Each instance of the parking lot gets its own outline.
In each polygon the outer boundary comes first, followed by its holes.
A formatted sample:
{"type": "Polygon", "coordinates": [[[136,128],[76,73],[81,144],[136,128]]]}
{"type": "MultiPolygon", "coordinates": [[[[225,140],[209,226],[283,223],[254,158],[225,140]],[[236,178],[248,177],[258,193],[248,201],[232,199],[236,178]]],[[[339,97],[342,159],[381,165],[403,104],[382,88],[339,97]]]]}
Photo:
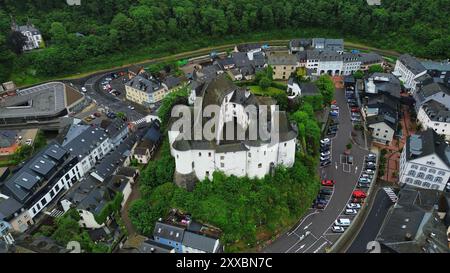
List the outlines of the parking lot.
{"type": "MultiPolygon", "coordinates": [[[[351,120],[351,107],[349,107],[346,96],[345,89],[337,89],[335,96],[336,99],[335,104],[339,109],[336,114],[330,114],[331,118],[336,122],[329,122],[330,125],[338,124],[335,134],[328,134],[328,129],[325,130],[325,137],[329,137],[329,159],[326,155],[323,162],[329,162],[320,167],[319,172],[321,180],[332,180],[336,183],[332,188],[332,192],[326,196],[322,196],[325,201],[320,201],[324,204],[323,208],[315,206],[310,209],[303,218],[299,220],[298,224],[289,231],[278,238],[270,245],[264,249],[264,252],[271,253],[283,253],[287,252],[302,253],[322,253],[327,251],[339,238],[342,233],[334,232],[332,229],[336,220],[340,218],[348,218],[350,222],[354,219],[355,215],[347,215],[345,210],[350,201],[353,197],[354,190],[358,190],[367,191],[363,188],[357,188],[359,179],[365,166],[365,156],[369,153],[355,144],[348,152],[346,147],[350,140],[353,127],[351,120]]],[[[327,149],[322,149],[323,153],[327,149]]]]}

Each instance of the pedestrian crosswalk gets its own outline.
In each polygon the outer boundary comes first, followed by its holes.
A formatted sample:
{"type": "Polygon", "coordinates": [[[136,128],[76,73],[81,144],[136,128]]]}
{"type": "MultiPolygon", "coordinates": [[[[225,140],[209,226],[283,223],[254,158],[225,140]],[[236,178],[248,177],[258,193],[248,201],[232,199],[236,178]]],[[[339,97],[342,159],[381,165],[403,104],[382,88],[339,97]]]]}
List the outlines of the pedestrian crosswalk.
{"type": "Polygon", "coordinates": [[[383,189],[389,197],[394,203],[397,202],[398,198],[396,194],[395,193],[392,188],[388,187],[384,187],[383,189]]]}
{"type": "Polygon", "coordinates": [[[153,115],[149,115],[133,122],[136,125],[144,124],[145,123],[149,123],[154,120],[157,119],[159,120],[159,117],[153,115]]]}
{"type": "Polygon", "coordinates": [[[50,212],[44,212],[48,215],[55,218],[61,217],[65,212],[63,211],[61,211],[57,209],[54,209],[50,212]]]}

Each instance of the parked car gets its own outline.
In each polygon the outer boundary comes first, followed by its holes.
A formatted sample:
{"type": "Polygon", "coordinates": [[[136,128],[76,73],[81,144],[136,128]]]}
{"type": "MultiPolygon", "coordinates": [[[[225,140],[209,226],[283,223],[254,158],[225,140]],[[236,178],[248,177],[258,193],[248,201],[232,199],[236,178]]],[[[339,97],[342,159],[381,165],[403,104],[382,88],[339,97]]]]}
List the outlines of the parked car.
{"type": "Polygon", "coordinates": [[[320,161],[329,161],[330,159],[330,155],[326,156],[323,156],[325,157],[320,156],[320,161]]]}
{"type": "Polygon", "coordinates": [[[370,162],[375,164],[376,160],[376,158],[366,158],[366,162],[370,162]]]}
{"type": "Polygon", "coordinates": [[[360,183],[370,183],[371,182],[370,179],[362,177],[360,177],[358,181],[360,183]]]}
{"type": "Polygon", "coordinates": [[[322,161],[320,164],[320,166],[324,167],[330,165],[331,163],[331,161],[329,160],[325,161],[322,161]]]}
{"type": "Polygon", "coordinates": [[[332,189],[328,188],[323,188],[320,190],[320,194],[327,195],[332,195],[333,191],[332,189]]]}
{"type": "Polygon", "coordinates": [[[33,140],[31,139],[27,139],[25,142],[26,145],[30,145],[31,147],[33,140]]]}
{"type": "Polygon", "coordinates": [[[370,175],[374,175],[375,173],[375,171],[371,169],[366,169],[364,172],[370,175]]]}
{"type": "Polygon", "coordinates": [[[325,138],[319,141],[321,142],[319,143],[324,144],[330,144],[331,142],[329,138],[325,138]]]}
{"type": "Polygon", "coordinates": [[[363,201],[363,199],[361,198],[353,198],[352,200],[351,198],[351,203],[362,203],[363,201]]]}
{"type": "Polygon", "coordinates": [[[329,196],[324,194],[318,194],[317,197],[318,199],[327,200],[328,203],[329,197],[329,196]]]}
{"type": "Polygon", "coordinates": [[[370,183],[358,183],[357,186],[357,188],[369,188],[370,187],[370,183]]]}
{"type": "Polygon", "coordinates": [[[333,187],[335,183],[335,181],[333,180],[322,180],[321,183],[322,187],[323,186],[333,187]]]}
{"type": "Polygon", "coordinates": [[[326,205],[328,202],[329,201],[325,199],[321,199],[317,198],[316,200],[316,204],[321,204],[326,205]]]}
{"type": "Polygon", "coordinates": [[[376,158],[376,154],[372,153],[369,153],[367,156],[367,158],[376,158]]]}
{"type": "Polygon", "coordinates": [[[326,205],[327,204],[319,203],[317,204],[315,204],[314,207],[318,209],[325,209],[326,205]]]}
{"type": "Polygon", "coordinates": [[[333,231],[331,232],[338,233],[342,233],[346,230],[342,227],[340,226],[333,225],[331,229],[333,231]]]}
{"type": "Polygon", "coordinates": [[[339,107],[337,105],[331,104],[331,106],[330,106],[332,110],[339,110],[339,107]]]}
{"type": "Polygon", "coordinates": [[[335,220],[335,223],[333,223],[337,226],[345,227],[349,226],[351,222],[350,219],[346,218],[338,218],[339,219],[335,220]]]}
{"type": "Polygon", "coordinates": [[[359,113],[360,111],[361,110],[357,107],[352,107],[351,110],[351,112],[359,113]]]}
{"type": "Polygon", "coordinates": [[[360,190],[354,190],[352,196],[355,198],[366,198],[367,196],[365,192],[360,190]]]}
{"type": "Polygon", "coordinates": [[[82,87],[81,89],[83,93],[86,93],[87,91],[86,87],[82,87]]]}
{"type": "Polygon", "coordinates": [[[347,215],[356,215],[358,211],[355,209],[350,209],[346,208],[344,214],[347,215]]]}
{"type": "Polygon", "coordinates": [[[361,205],[357,203],[349,203],[348,205],[347,203],[347,208],[350,209],[360,209],[361,207],[361,205]]]}
{"type": "Polygon", "coordinates": [[[325,152],[321,152],[320,155],[321,156],[329,156],[331,154],[329,150],[325,152]]]}

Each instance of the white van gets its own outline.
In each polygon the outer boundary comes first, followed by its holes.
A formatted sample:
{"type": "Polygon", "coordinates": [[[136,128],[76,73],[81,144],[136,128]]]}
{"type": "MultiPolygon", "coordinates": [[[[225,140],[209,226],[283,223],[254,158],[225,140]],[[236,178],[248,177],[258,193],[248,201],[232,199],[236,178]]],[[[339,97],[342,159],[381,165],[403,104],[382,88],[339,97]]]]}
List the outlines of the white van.
{"type": "Polygon", "coordinates": [[[335,221],[335,225],[338,226],[346,227],[350,225],[351,222],[350,219],[346,218],[339,218],[335,221]]]}

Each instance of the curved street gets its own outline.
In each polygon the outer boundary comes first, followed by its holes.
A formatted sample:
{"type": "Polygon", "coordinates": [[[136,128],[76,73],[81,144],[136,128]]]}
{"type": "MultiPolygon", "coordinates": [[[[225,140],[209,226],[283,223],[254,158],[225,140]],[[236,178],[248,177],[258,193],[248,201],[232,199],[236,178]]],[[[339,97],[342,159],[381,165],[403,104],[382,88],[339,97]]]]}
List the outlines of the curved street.
{"type": "MultiPolygon", "coordinates": [[[[354,144],[350,152],[353,157],[353,165],[341,164],[341,156],[350,140],[353,125],[350,120],[350,110],[347,104],[344,89],[336,89],[335,98],[340,110],[339,113],[339,129],[336,135],[332,140],[331,152],[332,154],[332,164],[327,167],[320,169],[320,173],[321,179],[332,179],[336,182],[333,193],[329,202],[324,210],[311,209],[299,222],[296,226],[281,236],[263,250],[266,253],[323,253],[331,246],[335,243],[341,234],[337,233],[333,233],[330,229],[336,219],[342,215],[356,185],[361,172],[363,170],[364,158],[369,152],[354,144]]],[[[345,215],[345,218],[353,218],[354,216],[345,215]]]]}

